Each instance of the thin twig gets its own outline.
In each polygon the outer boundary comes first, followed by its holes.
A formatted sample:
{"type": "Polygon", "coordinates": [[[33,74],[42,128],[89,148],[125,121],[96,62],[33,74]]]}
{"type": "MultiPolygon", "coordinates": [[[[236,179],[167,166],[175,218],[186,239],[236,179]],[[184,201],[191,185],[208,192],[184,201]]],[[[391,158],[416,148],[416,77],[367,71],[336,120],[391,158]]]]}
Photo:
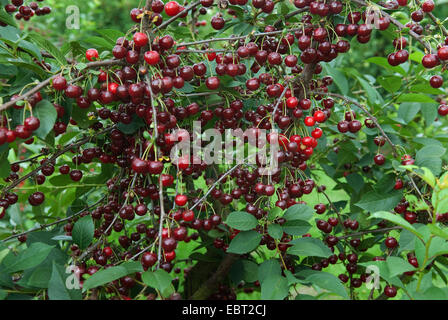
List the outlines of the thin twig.
{"type": "Polygon", "coordinates": [[[403,228],[399,226],[396,226],[392,227],[378,229],[370,230],[354,233],[347,235],[345,235],[337,238],[340,240],[346,239],[348,238],[357,237],[368,234],[379,233],[383,233],[394,230],[399,230],[403,229],[403,228]]]}
{"type": "Polygon", "coordinates": [[[52,223],[46,224],[41,225],[38,227],[33,228],[21,233],[13,235],[9,237],[2,240],[1,242],[3,243],[8,241],[19,237],[33,232],[42,230],[47,228],[51,226],[57,225],[66,221],[68,221],[78,216],[84,212],[89,210],[93,208],[103,201],[106,197],[106,195],[100,199],[93,204],[78,212],[70,216],[56,221],[52,223]]]}
{"type": "Polygon", "coordinates": [[[202,203],[215,188],[229,175],[238,168],[241,164],[237,164],[221,176],[209,189],[204,196],[195,203],[190,209],[191,210],[193,210],[202,203]]]}
{"type": "MultiPolygon", "coordinates": [[[[18,179],[13,182],[9,186],[2,190],[3,195],[13,189],[17,186],[22,182],[35,175],[45,166],[50,163],[54,163],[57,158],[58,158],[70,150],[81,146],[90,141],[94,136],[89,136],[84,138],[77,142],[70,144],[53,154],[53,156],[48,159],[42,164],[38,167],[22,177],[22,178],[18,179]]],[[[95,133],[96,136],[103,134],[112,130],[116,126],[114,125],[99,132],[95,133]]]]}
{"type": "MultiPolygon", "coordinates": [[[[5,110],[13,106],[20,101],[25,100],[42,89],[48,86],[54,78],[60,75],[54,75],[41,82],[36,83],[36,86],[31,89],[25,93],[15,99],[1,105],[0,107],[0,111],[5,110]]],[[[121,65],[125,63],[120,60],[113,59],[111,60],[97,61],[86,64],[86,68],[94,68],[98,67],[116,65],[121,65]]]]}
{"type": "Polygon", "coordinates": [[[395,158],[398,157],[398,151],[396,146],[390,139],[381,126],[376,118],[368,111],[366,107],[357,102],[342,95],[334,93],[324,92],[318,91],[314,91],[312,92],[319,95],[323,95],[333,97],[341,99],[348,103],[355,105],[368,115],[370,119],[374,122],[375,125],[381,133],[381,134],[386,140],[390,145],[392,147],[392,151],[395,158]]]}
{"type": "Polygon", "coordinates": [[[153,32],[155,32],[164,28],[184,14],[196,7],[202,2],[198,1],[191,4],[186,7],[176,15],[172,17],[153,30],[153,32]]]}
{"type": "MultiPolygon", "coordinates": [[[[219,38],[214,38],[203,40],[192,42],[187,42],[178,44],[177,47],[188,46],[189,46],[208,43],[212,42],[227,41],[231,41],[245,39],[252,35],[249,35],[251,34],[244,36],[233,37],[219,38]]],[[[259,33],[256,33],[251,36],[256,37],[275,35],[285,32],[285,30],[281,30],[277,31],[259,33]]],[[[302,29],[295,28],[293,29],[286,30],[292,32],[297,31],[302,29]]]]}

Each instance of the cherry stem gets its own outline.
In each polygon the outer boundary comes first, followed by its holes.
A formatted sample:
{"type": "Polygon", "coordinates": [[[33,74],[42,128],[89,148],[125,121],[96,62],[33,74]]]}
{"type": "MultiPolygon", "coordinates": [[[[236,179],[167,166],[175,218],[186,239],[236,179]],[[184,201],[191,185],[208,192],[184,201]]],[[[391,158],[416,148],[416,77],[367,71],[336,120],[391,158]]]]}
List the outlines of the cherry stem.
{"type": "Polygon", "coordinates": [[[378,120],[368,111],[366,107],[365,107],[359,103],[353,100],[349,99],[342,95],[334,93],[323,92],[319,91],[313,91],[313,93],[320,95],[324,95],[341,99],[348,103],[355,105],[365,113],[369,116],[369,118],[373,121],[375,125],[381,133],[381,134],[391,146],[394,157],[396,158],[398,157],[398,153],[396,145],[392,142],[388,136],[378,122],[378,120]]]}

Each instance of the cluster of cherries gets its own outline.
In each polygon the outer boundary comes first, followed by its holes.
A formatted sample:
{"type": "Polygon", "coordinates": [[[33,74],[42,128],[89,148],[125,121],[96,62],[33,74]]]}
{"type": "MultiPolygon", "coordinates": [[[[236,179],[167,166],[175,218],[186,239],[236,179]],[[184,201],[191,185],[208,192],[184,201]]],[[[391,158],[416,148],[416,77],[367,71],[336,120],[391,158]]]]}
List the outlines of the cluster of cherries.
{"type": "MultiPolygon", "coordinates": [[[[230,52],[218,53],[205,46],[203,58],[217,63],[211,71],[210,64],[184,59],[189,48],[174,45],[176,40],[169,34],[154,38],[143,32],[135,32],[131,39],[120,37],[111,51],[118,65],[100,71],[95,86],[86,88],[71,82],[62,74],[52,77],[51,88],[62,98],[75,99],[77,108],[89,110],[89,116],[97,120],[91,127],[95,132],[112,123],[130,125],[137,117],[145,126],[132,134],[126,134],[116,127],[96,142],[96,147],[73,150],[72,165],[58,164],[59,173],[77,182],[82,180],[84,174],[76,166],[96,162],[116,165],[125,174],[110,179],[107,183],[109,194],[105,202],[94,209],[82,213],[79,218],[90,214],[95,221],[95,238],[108,237],[113,232],[122,233],[118,239],[119,246],[109,243],[91,253],[96,265],[79,264],[77,273],[92,275],[102,266],[109,267],[120,261],[132,258],[153,243],[153,249],[140,255],[139,259],[145,270],[158,264],[157,244],[161,242],[162,252],[160,267],[168,272],[180,272],[174,265],[178,243],[199,239],[200,231],[227,230],[220,214],[207,214],[208,207],[226,207],[237,201],[246,202],[245,211],[259,220],[260,224],[256,229],[262,236],[261,244],[272,250],[279,250],[286,268],[294,273],[297,262],[286,252],[293,237],[284,233],[279,242],[269,236],[265,222],[271,197],[277,196],[276,206],[283,209],[302,203],[301,197],[314,191],[323,192],[326,186],[318,186],[313,179],[289,179],[281,175],[289,170],[291,178],[296,168],[303,171],[314,166],[308,164],[324,131],[319,127],[329,120],[336,101],[325,96],[333,82],[330,76],[318,77],[322,70],[321,63],[329,62],[350,49],[349,37],[355,37],[359,43],[369,42],[372,30],[365,12],[352,11],[347,15],[347,24],[328,26],[313,24],[313,15],[324,17],[341,13],[344,5],[339,1],[294,0],[296,8],[309,8],[309,13],[302,16],[299,28],[286,32],[279,38],[279,30],[271,25],[265,27],[263,37],[248,36],[248,40],[233,40],[230,52]],[[269,130],[278,127],[281,132],[268,134],[268,144],[278,143],[281,149],[275,154],[281,167],[268,178],[262,174],[264,159],[257,157],[256,168],[250,169],[240,167],[224,178],[219,186],[213,189],[208,203],[199,201],[203,190],[186,189],[180,183],[174,197],[169,197],[166,190],[174,187],[175,180],[204,177],[210,187],[221,175],[212,180],[206,177],[208,165],[191,157],[180,158],[174,165],[166,161],[175,143],[195,136],[187,129],[193,118],[205,125],[211,123],[220,133],[229,128],[246,128],[257,138],[261,129],[269,130]],[[248,79],[233,88],[238,96],[213,106],[201,106],[199,100],[180,105],[179,98],[186,83],[199,88],[203,83],[208,90],[220,95],[221,81],[226,76],[236,79],[251,73],[248,79]],[[156,222],[151,228],[143,222],[129,228],[127,223],[150,213],[156,222]],[[266,102],[246,111],[244,100],[250,96],[266,102]],[[157,226],[164,212],[168,222],[159,240],[157,226]],[[171,133],[179,126],[186,133],[175,136],[171,133]],[[292,54],[291,48],[296,44],[301,54],[292,54]],[[316,78],[305,79],[308,68],[316,78]],[[263,67],[265,71],[257,75],[263,67]],[[93,109],[98,103],[101,107],[93,109]],[[160,194],[164,195],[162,204],[160,194]]],[[[339,278],[357,288],[366,280],[366,274],[356,278],[358,257],[356,253],[340,252],[312,264],[312,268],[317,271],[342,261],[349,275],[341,274],[339,278]]],[[[338,226],[355,231],[359,229],[359,222],[352,219],[341,220],[336,216],[316,219],[316,225],[334,254],[339,240],[333,233],[338,226]]],[[[39,119],[31,116],[13,130],[6,129],[5,120],[0,129],[0,144],[13,141],[18,137],[29,143],[32,132],[39,128],[39,119]]],[[[162,12],[171,17],[178,15],[185,9],[175,1],[164,2],[157,0],[152,2],[150,23],[159,27],[163,21],[162,12]]],[[[348,111],[336,127],[340,133],[358,133],[363,125],[355,111],[348,111]]],[[[391,66],[408,61],[407,40],[401,36],[392,43],[396,51],[388,56],[391,66]]],[[[422,64],[430,69],[448,59],[448,41],[434,54],[425,55],[422,64]]],[[[34,177],[38,185],[56,172],[56,164],[43,159],[41,170],[34,177]]],[[[58,119],[53,128],[56,135],[65,133],[68,125],[63,119],[66,111],[62,105],[54,103],[58,119]]],[[[131,277],[125,277],[111,284],[125,297],[137,282],[131,277]]],[[[418,217],[404,200],[394,210],[411,223],[415,223],[418,217]]],[[[270,0],[251,0],[252,6],[260,12],[271,13],[278,3],[270,0]]],[[[226,251],[230,242],[240,231],[231,229],[226,236],[214,239],[214,247],[226,251]]],[[[3,216],[8,206],[17,202],[17,195],[11,192],[0,199],[3,216]]],[[[212,27],[219,30],[225,27],[224,11],[210,19],[212,27]]],[[[45,199],[44,193],[36,192],[27,199],[32,206],[41,205],[45,199]]],[[[413,12],[410,28],[419,34],[420,13],[413,12]]],[[[136,8],[131,11],[131,19],[139,24],[146,12],[136,8]]],[[[88,49],[85,58],[91,62],[100,59],[97,49],[88,49]]],[[[14,164],[7,182],[17,181],[20,165],[14,164]]],[[[320,216],[329,212],[325,203],[315,205],[315,213],[320,216]]],[[[388,236],[384,243],[391,251],[398,246],[397,240],[388,236]]],[[[386,30],[391,22],[387,16],[379,19],[379,30],[386,30]]],[[[211,297],[234,297],[234,293],[225,288],[211,297]]],[[[444,83],[440,76],[433,76],[429,82],[436,89],[444,83]]],[[[201,0],[200,13],[215,4],[214,0],[201,0]]],[[[33,108],[42,98],[39,92],[26,101],[33,108]]],[[[396,287],[387,286],[384,293],[391,298],[397,294],[396,287]]],[[[390,8],[407,5],[405,0],[386,2],[390,8]]],[[[350,239],[349,243],[354,252],[360,245],[361,239],[350,239]]],[[[378,165],[383,165],[387,159],[379,153],[373,160],[378,165]]],[[[70,236],[76,217],[63,227],[70,236]]],[[[381,148],[387,141],[382,137],[376,137],[373,142],[381,148]]],[[[402,164],[415,163],[411,155],[403,155],[402,164]]],[[[447,115],[448,106],[441,102],[438,114],[447,115]]],[[[246,5],[249,0],[230,0],[231,5],[246,5]]],[[[83,254],[76,245],[70,250],[76,258],[83,254]]],[[[426,0],[422,12],[431,12],[431,0],[426,0]]],[[[375,128],[373,119],[364,119],[364,126],[375,128]]],[[[273,223],[281,225],[287,221],[278,217],[273,223]]],[[[398,179],[394,188],[401,189],[404,183],[398,179]]],[[[13,0],[12,6],[24,4],[22,0],[13,0]]],[[[25,107],[18,103],[13,107],[19,109],[25,107]]],[[[409,263],[415,264],[415,258],[410,257],[409,263]]],[[[68,124],[77,125],[72,118],[68,124]]]]}
{"type": "MultiPolygon", "coordinates": [[[[19,124],[13,129],[9,128],[9,123],[6,117],[3,115],[0,125],[0,145],[14,142],[17,138],[25,140],[25,143],[30,144],[34,143],[34,139],[32,136],[33,132],[37,130],[40,126],[40,119],[31,115],[23,120],[23,124],[19,124]]],[[[30,110],[32,115],[32,108],[36,106],[42,99],[41,93],[37,92],[27,101],[29,108],[26,108],[30,110]]],[[[25,105],[21,104],[12,106],[16,109],[24,109],[25,105]]],[[[19,96],[17,95],[12,97],[13,100],[19,96]]]]}
{"type": "MultiPolygon", "coordinates": [[[[11,3],[5,4],[5,11],[12,14],[15,13],[15,19],[20,20],[28,21],[34,16],[42,16],[47,15],[51,13],[51,8],[47,6],[39,7],[38,2],[41,2],[45,0],[38,0],[31,2],[27,5],[24,4],[24,0],[11,0],[11,3]]],[[[6,26],[7,24],[0,22],[0,26],[6,26]]]]}

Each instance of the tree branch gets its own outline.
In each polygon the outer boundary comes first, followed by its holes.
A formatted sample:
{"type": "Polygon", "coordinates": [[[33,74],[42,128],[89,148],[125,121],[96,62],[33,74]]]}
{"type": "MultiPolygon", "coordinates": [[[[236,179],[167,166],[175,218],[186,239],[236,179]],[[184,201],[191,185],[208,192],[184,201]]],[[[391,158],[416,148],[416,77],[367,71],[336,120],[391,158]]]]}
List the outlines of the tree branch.
{"type": "Polygon", "coordinates": [[[227,254],[218,267],[215,273],[188,299],[195,300],[205,300],[216,291],[218,287],[220,282],[222,282],[230,270],[234,262],[238,259],[238,255],[232,254],[227,254]]]}
{"type": "MultiPolygon", "coordinates": [[[[54,78],[60,75],[54,75],[43,81],[37,83],[36,86],[31,89],[25,93],[15,99],[8,102],[0,106],[0,111],[6,110],[13,106],[18,102],[24,100],[28,98],[42,89],[48,86],[54,78]]],[[[112,59],[112,60],[97,61],[86,64],[86,68],[93,68],[105,66],[118,65],[122,65],[125,63],[121,60],[112,59]]]]}
{"type": "Polygon", "coordinates": [[[374,122],[375,125],[381,133],[381,134],[391,146],[392,147],[392,151],[395,158],[398,157],[398,153],[397,148],[395,145],[384,131],[380,125],[378,121],[364,106],[359,103],[344,96],[339,94],[326,92],[316,91],[312,92],[319,95],[323,95],[333,97],[341,99],[348,103],[355,105],[368,115],[370,119],[374,122]]]}
{"type": "MultiPolygon", "coordinates": [[[[84,138],[77,142],[68,145],[63,148],[55,153],[41,165],[37,168],[33,170],[21,178],[14,181],[7,187],[2,190],[2,194],[3,196],[8,192],[13,189],[22,182],[35,175],[46,165],[50,163],[54,163],[56,159],[70,150],[74,148],[77,148],[86,143],[93,138],[93,136],[89,136],[84,138]]],[[[107,132],[111,131],[115,126],[111,126],[95,134],[96,135],[100,135],[107,132]]]]}
{"type": "Polygon", "coordinates": [[[161,24],[161,25],[157,27],[152,31],[154,32],[158,31],[166,27],[171,23],[189,11],[196,7],[202,2],[199,1],[197,1],[193,3],[184,8],[185,9],[181,11],[176,15],[172,17],[166,21],[161,24]]]}

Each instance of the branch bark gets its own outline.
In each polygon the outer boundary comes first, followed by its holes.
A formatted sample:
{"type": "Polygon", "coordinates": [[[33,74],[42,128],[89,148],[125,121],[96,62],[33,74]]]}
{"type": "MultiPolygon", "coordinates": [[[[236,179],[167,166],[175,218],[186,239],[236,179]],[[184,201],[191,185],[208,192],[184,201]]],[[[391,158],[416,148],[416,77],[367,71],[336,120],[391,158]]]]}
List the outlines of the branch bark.
{"type": "MultiPolygon", "coordinates": [[[[18,102],[26,99],[51,84],[51,81],[59,75],[53,75],[45,80],[37,83],[36,86],[29,90],[25,93],[15,99],[8,102],[0,106],[0,111],[6,110],[13,106],[18,102]]],[[[98,67],[116,65],[121,65],[125,63],[121,60],[110,59],[112,60],[97,61],[86,64],[88,69],[98,67]]]]}
{"type": "MultiPolygon", "coordinates": [[[[41,165],[21,178],[17,179],[9,186],[2,190],[2,194],[3,196],[8,192],[13,189],[22,182],[31,177],[35,175],[46,165],[50,163],[54,163],[57,158],[58,158],[73,148],[77,148],[86,143],[94,136],[89,136],[84,138],[77,142],[68,145],[53,154],[53,156],[48,159],[41,165]]],[[[95,134],[100,135],[107,132],[111,131],[115,126],[111,126],[95,134]]]]}
{"type": "Polygon", "coordinates": [[[227,254],[218,267],[215,273],[189,298],[192,300],[205,300],[216,291],[219,285],[227,275],[234,262],[237,260],[238,256],[233,254],[227,254]]]}

